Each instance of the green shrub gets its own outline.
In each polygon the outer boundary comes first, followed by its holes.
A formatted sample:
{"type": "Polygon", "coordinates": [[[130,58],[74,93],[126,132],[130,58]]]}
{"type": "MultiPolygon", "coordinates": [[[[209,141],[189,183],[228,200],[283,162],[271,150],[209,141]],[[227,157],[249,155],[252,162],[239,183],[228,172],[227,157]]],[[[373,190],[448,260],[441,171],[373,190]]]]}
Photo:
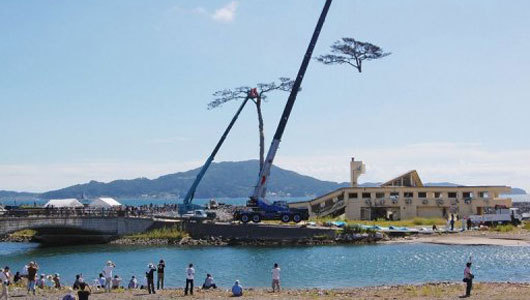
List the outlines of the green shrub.
{"type": "Polygon", "coordinates": [[[161,239],[180,240],[183,238],[188,236],[187,232],[182,231],[176,227],[164,227],[162,228],[156,229],[143,233],[135,234],[126,236],[130,238],[145,239],[161,239]]]}
{"type": "Polygon", "coordinates": [[[342,233],[346,234],[361,233],[371,233],[375,232],[375,230],[366,228],[358,224],[346,224],[342,229],[342,233]]]}
{"type": "Polygon", "coordinates": [[[510,232],[514,230],[516,228],[511,224],[507,224],[505,225],[501,225],[495,226],[490,229],[491,231],[500,232],[510,232]]]}

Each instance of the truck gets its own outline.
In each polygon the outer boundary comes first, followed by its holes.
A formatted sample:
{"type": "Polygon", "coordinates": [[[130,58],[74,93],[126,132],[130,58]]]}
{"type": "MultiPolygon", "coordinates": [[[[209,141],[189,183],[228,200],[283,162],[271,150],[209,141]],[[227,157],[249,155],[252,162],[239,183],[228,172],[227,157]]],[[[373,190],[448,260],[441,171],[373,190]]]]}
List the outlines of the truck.
{"type": "Polygon", "coordinates": [[[298,223],[309,218],[309,213],[307,209],[298,209],[289,207],[286,201],[275,201],[270,204],[261,204],[261,206],[251,206],[249,205],[245,208],[236,210],[234,214],[234,219],[246,224],[251,221],[255,223],[259,223],[263,220],[280,220],[285,223],[292,222],[298,223]]]}
{"type": "Polygon", "coordinates": [[[517,225],[522,222],[522,217],[519,213],[519,208],[512,208],[498,207],[495,209],[495,213],[490,214],[476,215],[470,215],[469,218],[473,224],[478,224],[493,225],[510,224],[517,225]]]}
{"type": "Polygon", "coordinates": [[[263,165],[260,171],[257,184],[245,208],[237,209],[234,213],[234,219],[242,222],[247,223],[251,220],[256,223],[266,220],[280,220],[284,222],[294,221],[296,223],[309,218],[309,214],[307,209],[302,209],[290,208],[286,202],[282,201],[277,201],[271,202],[266,199],[266,187],[269,178],[272,165],[293,107],[303,79],[309,63],[312,57],[312,53],[316,44],[332,1],[326,0],[301,64],[299,70],[292,87],[287,101],[263,165]]]}

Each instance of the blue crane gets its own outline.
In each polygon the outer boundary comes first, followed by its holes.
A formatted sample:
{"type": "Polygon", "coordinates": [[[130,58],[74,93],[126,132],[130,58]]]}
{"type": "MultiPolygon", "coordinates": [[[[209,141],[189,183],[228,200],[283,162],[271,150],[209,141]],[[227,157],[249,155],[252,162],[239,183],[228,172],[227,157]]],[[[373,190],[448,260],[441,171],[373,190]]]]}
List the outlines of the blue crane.
{"type": "Polygon", "coordinates": [[[198,186],[205,174],[207,170],[213,161],[216,155],[237,119],[239,115],[247,103],[249,99],[255,98],[257,97],[257,93],[256,89],[251,89],[244,100],[241,104],[237,111],[212,152],[202,167],[188,191],[183,201],[183,206],[179,207],[179,212],[181,213],[190,211],[192,208],[191,203],[194,197],[196,190],[198,186]]]}
{"type": "Polygon", "coordinates": [[[272,203],[265,199],[266,191],[266,187],[270,175],[270,171],[284,131],[285,129],[307,68],[312,56],[312,53],[316,44],[330,6],[333,0],[327,0],[322,11],[303,59],[285,107],[281,117],[270,147],[263,167],[260,171],[258,182],[255,187],[254,191],[250,198],[245,209],[235,210],[234,218],[246,223],[250,221],[257,223],[264,219],[271,220],[279,219],[285,222],[293,221],[297,223],[304,219],[308,219],[308,213],[307,209],[298,209],[290,208],[285,201],[276,201],[272,203]]]}

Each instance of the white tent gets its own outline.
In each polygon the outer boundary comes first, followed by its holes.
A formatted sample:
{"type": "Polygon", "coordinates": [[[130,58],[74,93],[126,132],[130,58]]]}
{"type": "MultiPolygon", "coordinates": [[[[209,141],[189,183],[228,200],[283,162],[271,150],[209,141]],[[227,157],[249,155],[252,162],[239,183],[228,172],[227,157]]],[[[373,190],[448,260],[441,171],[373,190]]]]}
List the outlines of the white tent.
{"type": "Polygon", "coordinates": [[[89,207],[96,208],[110,208],[119,207],[123,205],[114,199],[105,197],[100,197],[93,200],[89,205],[89,207]]]}
{"type": "Polygon", "coordinates": [[[48,201],[44,206],[44,207],[63,208],[72,208],[83,207],[83,204],[76,199],[72,198],[67,198],[69,199],[53,199],[48,201]]]}

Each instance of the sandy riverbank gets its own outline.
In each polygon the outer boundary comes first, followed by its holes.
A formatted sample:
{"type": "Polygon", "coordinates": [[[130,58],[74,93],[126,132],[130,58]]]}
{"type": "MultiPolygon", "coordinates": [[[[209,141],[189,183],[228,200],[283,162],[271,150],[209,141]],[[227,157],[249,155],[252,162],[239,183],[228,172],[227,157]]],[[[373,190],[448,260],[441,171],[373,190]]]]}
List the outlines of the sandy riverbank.
{"type": "Polygon", "coordinates": [[[515,233],[502,233],[486,231],[467,231],[463,232],[446,234],[441,234],[419,235],[393,239],[384,243],[429,243],[451,245],[488,245],[511,246],[530,246],[530,234],[528,231],[515,233]]]}
{"type": "MultiPolygon", "coordinates": [[[[244,296],[240,299],[399,299],[456,299],[464,293],[464,283],[429,283],[421,285],[382,286],[376,287],[334,289],[288,289],[278,293],[273,293],[265,289],[246,289],[244,296]]],[[[471,299],[487,299],[491,300],[498,299],[527,299],[530,292],[530,283],[475,283],[471,299]]],[[[182,289],[161,290],[155,295],[149,295],[145,290],[123,291],[115,291],[110,294],[106,294],[101,291],[94,291],[89,299],[110,299],[114,300],[131,299],[167,299],[184,298],[182,289]]],[[[62,291],[51,290],[41,291],[37,297],[29,297],[21,290],[11,292],[12,297],[18,299],[60,299],[67,293],[66,289],[62,291]]],[[[187,299],[233,299],[227,289],[219,289],[206,291],[196,290],[194,296],[188,296],[187,299]]]]}

